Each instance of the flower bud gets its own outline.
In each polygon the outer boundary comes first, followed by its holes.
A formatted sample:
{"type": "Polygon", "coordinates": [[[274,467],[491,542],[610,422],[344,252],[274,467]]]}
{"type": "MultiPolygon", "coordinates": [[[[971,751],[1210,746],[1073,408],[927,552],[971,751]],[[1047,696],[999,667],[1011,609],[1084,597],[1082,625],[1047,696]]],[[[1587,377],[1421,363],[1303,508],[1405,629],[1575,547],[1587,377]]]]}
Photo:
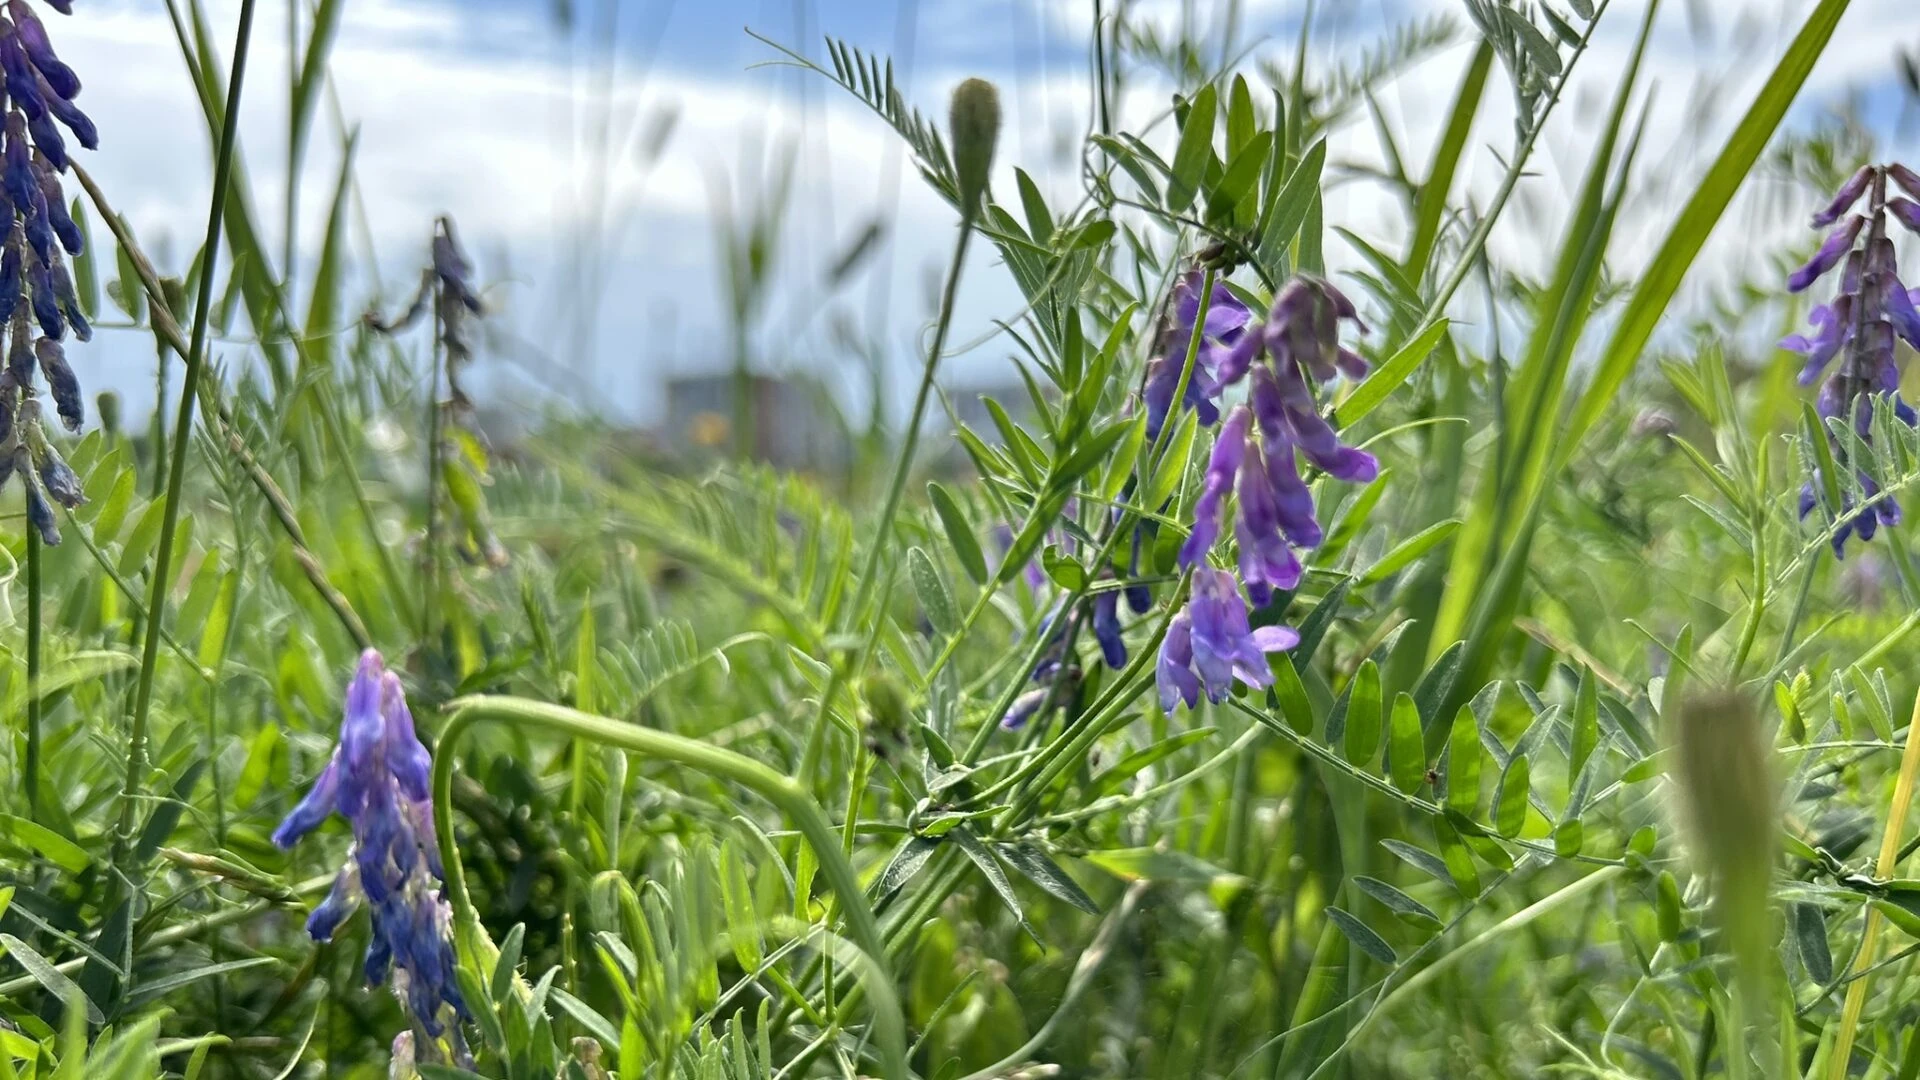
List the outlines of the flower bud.
{"type": "Polygon", "coordinates": [[[957,87],[951,98],[949,123],[959,200],[963,215],[972,216],[986,188],[1001,121],[1001,114],[997,91],[992,83],[971,77],[957,87]]]}
{"type": "Polygon", "coordinates": [[[120,408],[120,400],[114,391],[103,391],[96,395],[96,410],[102,427],[109,436],[116,436],[119,432],[120,408]]]}

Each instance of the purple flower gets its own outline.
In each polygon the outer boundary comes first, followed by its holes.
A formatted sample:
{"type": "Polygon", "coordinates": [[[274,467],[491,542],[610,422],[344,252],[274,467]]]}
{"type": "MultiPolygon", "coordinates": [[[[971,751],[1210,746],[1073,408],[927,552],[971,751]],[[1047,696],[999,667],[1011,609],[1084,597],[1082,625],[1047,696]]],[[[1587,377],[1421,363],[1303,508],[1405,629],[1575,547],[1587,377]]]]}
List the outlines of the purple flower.
{"type": "Polygon", "coordinates": [[[1218,538],[1223,510],[1222,501],[1232,489],[1243,460],[1247,434],[1252,420],[1251,412],[1243,406],[1235,409],[1222,426],[1215,443],[1203,483],[1202,491],[1195,504],[1193,529],[1179,552],[1178,563],[1184,570],[1202,562],[1218,538]]]}
{"type": "Polygon", "coordinates": [[[1830,226],[1851,208],[1865,192],[1874,175],[1872,166],[1862,166],[1838,191],[1830,204],[1812,217],[1813,228],[1825,228],[1830,226]]]}
{"type": "Polygon", "coordinates": [[[386,669],[379,653],[371,648],[362,654],[355,676],[348,686],[339,742],[324,771],[272,835],[273,844],[287,850],[336,811],[347,820],[355,840],[331,893],[309,916],[308,931],[317,940],[328,941],[341,923],[363,902],[371,909],[372,937],[365,964],[368,981],[378,985],[393,975],[394,990],[420,1030],[433,1040],[439,1037],[450,1018],[468,1015],[455,983],[448,906],[440,893],[441,861],[433,830],[429,753],[418,740],[398,677],[386,669]]]}
{"type": "Polygon", "coordinates": [[[1920,308],[1916,307],[1915,295],[1920,295],[1920,289],[1910,292],[1896,279],[1890,279],[1890,285],[1885,294],[1884,300],[1887,317],[1896,333],[1916,350],[1920,350],[1920,308]]]}
{"type": "Polygon", "coordinates": [[[1909,231],[1920,234],[1920,203],[1902,198],[1895,198],[1887,204],[1888,211],[1909,231]]]}
{"type": "Polygon", "coordinates": [[[1189,271],[1174,288],[1173,322],[1165,336],[1162,353],[1149,362],[1143,396],[1148,411],[1148,438],[1157,437],[1173,407],[1173,398],[1184,372],[1189,380],[1181,404],[1194,409],[1202,426],[1210,426],[1219,419],[1217,400],[1222,388],[1216,374],[1221,358],[1244,337],[1253,313],[1222,282],[1214,284],[1199,344],[1196,350],[1193,340],[1199,313],[1199,294],[1205,278],[1200,270],[1189,271]],[[1193,350],[1195,359],[1191,372],[1187,374],[1187,356],[1193,350]]]}
{"type": "Polygon", "coordinates": [[[12,39],[55,95],[63,99],[71,100],[79,94],[81,86],[78,76],[57,57],[45,27],[24,0],[9,0],[8,12],[13,22],[12,39]]]}
{"type": "Polygon", "coordinates": [[[1809,322],[1818,329],[1812,337],[1802,334],[1790,335],[1779,342],[1780,348],[1805,355],[1807,360],[1799,376],[1800,386],[1812,385],[1830,363],[1850,334],[1849,315],[1851,308],[1851,297],[1842,296],[1832,305],[1820,304],[1809,313],[1809,322]]]}
{"type": "Polygon", "coordinates": [[[1788,279],[1788,290],[1795,293],[1803,291],[1835,266],[1851,249],[1865,223],[1865,217],[1857,215],[1850,218],[1844,226],[1831,232],[1811,260],[1791,274],[1788,279]]]}
{"type": "Polygon", "coordinates": [[[1250,600],[1257,606],[1266,606],[1275,590],[1292,590],[1302,577],[1302,567],[1283,534],[1280,505],[1263,451],[1255,440],[1249,436],[1245,463],[1240,472],[1238,485],[1239,513],[1236,524],[1240,571],[1250,600]]]}
{"type": "MultiPolygon", "coordinates": [[[[1914,174],[1900,166],[1868,166],[1848,181],[1828,208],[1815,215],[1815,226],[1825,225],[1866,198],[1865,211],[1853,213],[1844,226],[1832,232],[1813,259],[1789,278],[1789,290],[1800,291],[1845,259],[1846,267],[1832,302],[1815,308],[1810,317],[1815,333],[1791,335],[1780,344],[1807,357],[1799,377],[1803,385],[1824,377],[1817,399],[1817,412],[1823,419],[1847,421],[1862,441],[1871,443],[1876,401],[1910,427],[1917,420],[1914,410],[1900,399],[1896,339],[1904,339],[1920,348],[1920,311],[1916,311],[1915,298],[1899,280],[1895,244],[1886,236],[1889,217],[1920,232],[1920,204],[1901,198],[1887,199],[1888,182],[1908,190],[1914,174]]],[[[1897,524],[1902,514],[1896,500],[1881,491],[1868,466],[1848,460],[1857,444],[1830,438],[1832,457],[1849,472],[1836,506],[1827,506],[1836,556],[1842,556],[1848,538],[1871,539],[1879,527],[1897,524]]],[[[1811,482],[1802,488],[1798,508],[1803,519],[1820,503],[1823,484],[1811,482]]]]}
{"type": "Polygon", "coordinates": [[[1092,630],[1101,649],[1104,661],[1109,668],[1117,671],[1125,667],[1128,657],[1128,651],[1123,639],[1118,613],[1119,591],[1109,589],[1096,593],[1090,601],[1092,630]]]}
{"type": "Polygon", "coordinates": [[[1201,691],[1199,680],[1192,670],[1194,660],[1191,636],[1191,618],[1184,607],[1170,622],[1156,662],[1156,678],[1162,711],[1171,712],[1176,702],[1184,702],[1190,709],[1197,705],[1201,691]]]}
{"type": "Polygon", "coordinates": [[[1193,593],[1186,607],[1171,622],[1158,659],[1157,673],[1161,705],[1169,711],[1177,700],[1194,707],[1202,688],[1211,702],[1223,702],[1236,679],[1257,690],[1273,684],[1266,654],[1291,648],[1299,643],[1299,634],[1287,626],[1268,626],[1250,630],[1247,609],[1231,572],[1203,566],[1193,574],[1193,593]]]}
{"type": "Polygon", "coordinates": [[[1201,564],[1217,539],[1222,523],[1222,500],[1229,490],[1237,490],[1240,513],[1235,526],[1241,573],[1250,599],[1263,607],[1276,591],[1293,588],[1302,570],[1292,547],[1313,547],[1323,539],[1310,489],[1300,475],[1296,451],[1334,479],[1365,483],[1378,477],[1379,463],[1372,455],[1343,443],[1320,410],[1315,386],[1343,376],[1358,379],[1367,374],[1366,360],[1340,344],[1340,325],[1349,321],[1365,332],[1352,302],[1329,282],[1299,275],[1278,290],[1265,324],[1249,328],[1221,357],[1216,373],[1223,384],[1250,379],[1249,405],[1235,410],[1219,434],[1195,510],[1195,526],[1180,555],[1183,568],[1201,564]],[[1258,428],[1245,423],[1249,412],[1258,428]]]}
{"type": "Polygon", "coordinates": [[[1920,175],[1903,165],[1896,163],[1884,167],[1888,178],[1911,198],[1920,202],[1920,175]]]}
{"type": "Polygon", "coordinates": [[[1013,731],[1022,729],[1040,710],[1052,693],[1052,687],[1046,686],[1024,692],[1016,698],[1000,722],[1000,727],[1004,730],[1013,731]]]}

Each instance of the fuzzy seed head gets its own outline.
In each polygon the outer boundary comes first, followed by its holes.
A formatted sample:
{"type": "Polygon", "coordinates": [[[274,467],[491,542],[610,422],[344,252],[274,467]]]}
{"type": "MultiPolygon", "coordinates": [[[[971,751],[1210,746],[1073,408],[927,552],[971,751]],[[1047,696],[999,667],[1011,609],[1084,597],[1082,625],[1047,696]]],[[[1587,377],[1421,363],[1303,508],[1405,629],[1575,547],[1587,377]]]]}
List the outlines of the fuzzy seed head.
{"type": "Polygon", "coordinates": [[[1001,123],[1001,113],[997,90],[991,82],[971,77],[957,87],[951,98],[949,124],[959,197],[963,213],[972,214],[985,190],[1001,123]]]}

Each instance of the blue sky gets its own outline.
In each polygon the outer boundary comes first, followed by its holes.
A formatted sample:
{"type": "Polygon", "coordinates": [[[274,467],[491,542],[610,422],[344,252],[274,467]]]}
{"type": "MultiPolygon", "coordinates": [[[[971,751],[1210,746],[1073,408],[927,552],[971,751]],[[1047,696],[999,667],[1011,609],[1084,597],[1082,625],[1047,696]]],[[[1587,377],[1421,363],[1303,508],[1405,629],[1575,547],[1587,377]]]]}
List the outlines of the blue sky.
{"type": "MultiPolygon", "coordinates": [[[[572,32],[562,32],[550,0],[348,0],[333,71],[345,120],[361,132],[357,164],[373,258],[358,265],[361,285],[409,279],[436,212],[458,218],[499,313],[487,387],[500,402],[558,393],[638,424],[659,420],[664,376],[723,368],[730,352],[714,226],[717,207],[750,208],[783,154],[791,154],[793,186],[768,303],[752,341],[765,366],[820,371],[862,410],[867,378],[838,343],[844,326],[883,349],[896,397],[931,307],[929,291],[953,236],[951,212],[925,192],[885,126],[822,78],[763,64],[773,52],[744,33],[746,26],[819,57],[822,32],[898,59],[910,98],[936,116],[952,83],[978,73],[1000,83],[1008,114],[1000,161],[1025,166],[1059,202],[1074,194],[1073,144],[1088,115],[1086,34],[1093,0],[619,0],[573,0],[572,32]],[[876,215],[890,221],[883,250],[854,279],[828,291],[824,270],[876,215]],[[584,263],[582,237],[599,244],[584,263]]],[[[82,75],[104,145],[87,163],[162,262],[183,262],[205,215],[207,142],[160,0],[90,0],[74,18],[48,17],[57,47],[82,75]]],[[[1728,130],[1812,0],[1667,0],[1647,67],[1662,94],[1649,119],[1648,157],[1682,174],[1728,130]]],[[[1920,14],[1910,0],[1856,0],[1799,107],[1804,121],[1859,94],[1884,139],[1912,152],[1916,119],[1899,111],[1893,64],[1896,45],[1920,51],[1920,14]]],[[[1642,0],[1617,0],[1564,112],[1495,245],[1523,265],[1557,229],[1562,196],[1586,162],[1581,117],[1599,107],[1625,55],[1642,0]]],[[[263,4],[241,136],[264,219],[281,231],[286,53],[283,5],[263,4]]],[[[1388,88],[1382,100],[1417,167],[1460,70],[1464,45],[1441,53],[1388,88]]],[[[1466,22],[1458,0],[1323,0],[1316,56],[1352,55],[1388,24],[1441,11],[1466,22]]],[[[109,331],[75,358],[87,386],[123,389],[135,416],[150,406],[150,347],[142,336],[109,331]]],[[[969,268],[954,338],[971,342],[1019,306],[1006,274],[983,252],[969,268]]],[[[296,279],[309,271],[340,139],[327,117],[309,154],[297,227],[296,279]]],[[[1752,259],[1752,237],[1794,238],[1799,211],[1755,199],[1708,252],[1707,267],[1752,259]]],[[[1461,182],[1478,193],[1497,180],[1511,105],[1500,73],[1461,182]]],[[[1242,0],[1231,6],[1243,40],[1290,51],[1301,0],[1242,0]]],[[[1328,218],[1390,242],[1396,225],[1389,203],[1357,184],[1331,199],[1328,218]]],[[[1006,379],[1007,349],[991,340],[948,364],[948,381],[960,390],[1006,379]]],[[[1647,198],[1614,254],[1629,271],[1678,199],[1647,198]]],[[[1227,3],[1132,0],[1143,17],[1218,27],[1227,3]]],[[[1144,78],[1121,109],[1129,120],[1152,115],[1173,88],[1144,78]]],[[[1367,162],[1379,153],[1364,124],[1335,140],[1335,160],[1367,162]]],[[[210,2],[223,49],[230,42],[237,0],[210,2]]]]}

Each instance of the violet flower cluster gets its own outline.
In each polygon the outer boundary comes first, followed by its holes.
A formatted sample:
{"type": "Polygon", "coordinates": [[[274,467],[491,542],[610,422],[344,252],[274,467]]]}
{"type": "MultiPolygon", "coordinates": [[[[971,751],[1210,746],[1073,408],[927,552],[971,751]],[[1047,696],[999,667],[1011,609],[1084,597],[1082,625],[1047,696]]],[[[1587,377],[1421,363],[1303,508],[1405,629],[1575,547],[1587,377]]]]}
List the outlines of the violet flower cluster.
{"type": "Polygon", "coordinates": [[[370,984],[389,983],[427,1047],[436,1047],[444,1032],[458,1061],[466,1056],[455,1020],[469,1015],[455,982],[455,961],[450,934],[451,909],[440,893],[444,872],[433,830],[429,753],[418,739],[398,676],[386,670],[380,653],[367,649],[347,690],[339,744],[314,786],[272,834],[274,845],[287,850],[336,811],[349,822],[355,840],[328,896],[311,912],[306,929],[315,940],[327,942],[362,903],[370,909],[372,931],[363,969],[370,984]]]}
{"type": "MultiPolygon", "coordinates": [[[[49,546],[61,542],[52,502],[71,508],[85,502],[78,479],[46,437],[34,378],[36,370],[45,378],[59,418],[69,430],[77,431],[85,420],[80,388],[61,345],[69,329],[80,342],[91,339],[91,328],[81,308],[65,259],[83,253],[85,236],[69,215],[58,175],[70,167],[64,128],[82,148],[95,149],[99,141],[94,123],[73,103],[81,88],[77,75],[57,57],[46,29],[26,0],[9,0],[0,21],[0,82],[4,87],[4,107],[0,109],[0,273],[0,324],[6,330],[6,364],[0,375],[0,486],[16,472],[21,476],[29,522],[49,546]]],[[[66,0],[51,0],[50,6],[63,14],[72,13],[66,0]]]]}
{"type": "MultiPolygon", "coordinates": [[[[1864,443],[1871,444],[1875,400],[1884,401],[1899,421],[1914,426],[1916,411],[1898,396],[1900,373],[1896,360],[1896,338],[1920,350],[1920,290],[1909,290],[1899,281],[1893,240],[1888,235],[1888,219],[1920,234],[1920,176],[1902,165],[1863,166],[1840,189],[1830,204],[1813,216],[1814,228],[1834,227],[1812,259],[1788,277],[1789,292],[1802,292],[1844,262],[1839,287],[1831,303],[1816,305],[1809,317],[1813,333],[1791,335],[1779,344],[1806,357],[1799,378],[1803,386],[1824,378],[1816,410],[1823,420],[1844,419],[1864,443]],[[1864,198],[1867,204],[1860,213],[1850,213],[1864,198]],[[1889,199],[1889,185],[1899,193],[1889,199]]],[[[1831,542],[1836,556],[1844,557],[1844,544],[1851,535],[1870,541],[1879,526],[1897,524],[1902,510],[1892,495],[1883,494],[1867,469],[1848,462],[1849,445],[1829,436],[1835,461],[1848,465],[1859,485],[1859,494],[1843,492],[1840,505],[1826,508],[1838,524],[1831,542]]],[[[1821,501],[1817,476],[1802,487],[1798,511],[1804,519],[1821,501]]]]}
{"type": "Polygon", "coordinates": [[[1264,655],[1296,644],[1298,635],[1284,626],[1251,630],[1232,574],[1210,568],[1206,561],[1224,526],[1228,496],[1235,497],[1239,582],[1252,605],[1264,608],[1276,593],[1297,587],[1304,570],[1295,550],[1316,547],[1323,538],[1311,493],[1299,468],[1299,456],[1336,479],[1366,483],[1379,473],[1374,456],[1343,444],[1319,410],[1315,388],[1342,375],[1357,380],[1367,373],[1366,361],[1339,343],[1340,324],[1349,321],[1366,332],[1352,303],[1329,282],[1299,275],[1278,291],[1266,322],[1254,326],[1233,310],[1225,323],[1239,327],[1231,340],[1209,349],[1208,385],[1219,390],[1249,380],[1248,404],[1233,408],[1220,427],[1194,511],[1194,526],[1178,557],[1181,567],[1195,571],[1192,600],[1170,627],[1158,662],[1162,702],[1186,701],[1191,707],[1203,687],[1211,700],[1220,701],[1236,677],[1256,688],[1269,685],[1264,655]]]}

